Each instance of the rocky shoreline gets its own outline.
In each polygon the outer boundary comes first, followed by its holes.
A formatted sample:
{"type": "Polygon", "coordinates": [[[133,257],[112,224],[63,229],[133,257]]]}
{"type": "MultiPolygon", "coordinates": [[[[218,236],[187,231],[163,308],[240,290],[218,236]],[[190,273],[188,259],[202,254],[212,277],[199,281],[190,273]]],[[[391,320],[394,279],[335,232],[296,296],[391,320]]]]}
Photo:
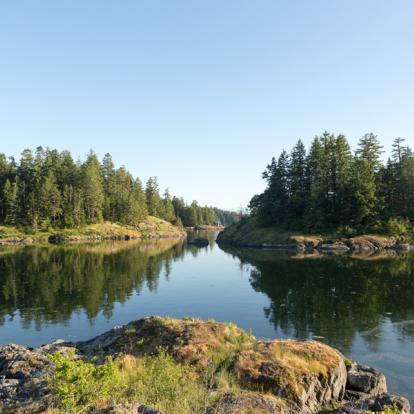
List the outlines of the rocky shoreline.
{"type": "Polygon", "coordinates": [[[392,250],[398,252],[403,252],[414,251],[414,245],[408,244],[395,243],[390,245],[386,245],[377,242],[374,238],[370,239],[365,236],[364,241],[354,243],[354,239],[347,239],[344,241],[321,241],[315,244],[312,241],[308,242],[307,241],[295,243],[258,243],[252,242],[242,243],[235,241],[222,240],[221,238],[217,238],[216,242],[220,245],[225,245],[237,247],[242,247],[268,249],[284,251],[303,252],[312,252],[317,251],[321,253],[327,253],[331,252],[340,253],[365,253],[378,252],[388,250],[392,250]]]}
{"type": "Polygon", "coordinates": [[[53,244],[95,241],[122,240],[139,240],[169,238],[185,238],[187,235],[186,231],[182,228],[177,227],[161,219],[150,217],[148,219],[136,226],[129,226],[108,222],[101,223],[80,229],[68,229],[54,233],[54,232],[36,235],[27,235],[21,234],[9,237],[0,237],[0,246],[5,245],[26,245],[36,243],[49,243],[53,244]]]}
{"type": "Polygon", "coordinates": [[[352,237],[332,237],[320,235],[305,235],[274,228],[263,228],[259,227],[254,219],[248,219],[243,223],[238,223],[227,228],[219,234],[216,241],[220,245],[225,245],[239,247],[259,248],[298,252],[312,252],[317,251],[321,253],[369,253],[390,250],[399,252],[414,251],[414,245],[402,242],[397,238],[391,236],[371,235],[363,235],[352,237]]]}
{"type": "MultiPolygon", "coordinates": [[[[369,412],[383,412],[392,408],[392,413],[410,414],[410,404],[405,398],[388,394],[385,376],[373,368],[363,366],[348,360],[338,351],[324,344],[311,340],[259,340],[231,324],[193,319],[178,320],[169,318],[149,317],[132,322],[127,325],[115,328],[89,341],[74,343],[57,341],[35,349],[13,344],[0,346],[0,413],[41,413],[54,406],[54,397],[49,386],[49,378],[54,369],[54,365],[48,356],[57,352],[65,356],[74,349],[78,359],[87,360],[99,356],[98,364],[107,356],[115,358],[128,355],[138,358],[156,354],[162,349],[178,363],[195,367],[201,374],[210,368],[213,359],[218,354],[230,363],[224,364],[227,375],[232,375],[239,387],[237,391],[227,388],[208,389],[211,399],[204,412],[211,414],[291,414],[298,413],[365,414],[369,412]]],[[[127,404],[98,407],[89,412],[110,413],[139,413],[156,414],[160,412],[145,405],[145,401],[133,401],[127,404]]]]}
{"type": "Polygon", "coordinates": [[[27,245],[38,243],[60,244],[67,243],[87,242],[102,241],[118,241],[141,240],[156,239],[185,237],[185,234],[180,235],[174,234],[150,234],[143,236],[131,236],[127,235],[121,236],[68,236],[52,235],[47,237],[35,238],[10,238],[0,239],[0,246],[27,245]]]}

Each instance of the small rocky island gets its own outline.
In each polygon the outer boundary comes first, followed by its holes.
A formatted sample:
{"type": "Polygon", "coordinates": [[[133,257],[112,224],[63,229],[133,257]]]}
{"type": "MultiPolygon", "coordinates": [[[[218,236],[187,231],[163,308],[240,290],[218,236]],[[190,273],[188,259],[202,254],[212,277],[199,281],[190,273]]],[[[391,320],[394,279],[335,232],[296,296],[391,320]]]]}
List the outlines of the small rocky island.
{"type": "MultiPolygon", "coordinates": [[[[201,402],[181,412],[185,413],[234,414],[285,414],[302,413],[361,414],[382,412],[410,414],[410,404],[405,398],[388,394],[385,376],[373,368],[362,366],[345,358],[340,352],[322,343],[311,340],[259,340],[232,324],[190,319],[179,320],[168,318],[148,317],[111,330],[89,341],[74,343],[57,341],[36,349],[14,344],[0,346],[0,413],[79,412],[168,414],[178,412],[171,404],[171,409],[150,404],[151,399],[144,394],[138,402],[124,390],[115,397],[115,381],[127,377],[125,373],[133,367],[147,367],[140,374],[140,378],[153,374],[160,395],[171,390],[162,382],[164,376],[169,377],[175,387],[187,388],[192,403],[201,402]],[[96,395],[89,396],[89,400],[81,392],[88,386],[81,374],[92,373],[91,379],[97,383],[110,376],[104,386],[95,388],[96,395]],[[170,365],[158,365],[158,357],[185,371],[173,371],[170,365]],[[61,405],[65,402],[84,404],[71,410],[61,405]],[[124,371],[124,377],[113,367],[117,362],[124,371]],[[180,378],[174,378],[172,372],[180,372],[180,378]],[[98,372],[93,370],[95,366],[100,367],[98,372]],[[156,366],[168,368],[156,370],[156,366]]],[[[133,383],[133,387],[137,388],[146,381],[133,383]]]]}

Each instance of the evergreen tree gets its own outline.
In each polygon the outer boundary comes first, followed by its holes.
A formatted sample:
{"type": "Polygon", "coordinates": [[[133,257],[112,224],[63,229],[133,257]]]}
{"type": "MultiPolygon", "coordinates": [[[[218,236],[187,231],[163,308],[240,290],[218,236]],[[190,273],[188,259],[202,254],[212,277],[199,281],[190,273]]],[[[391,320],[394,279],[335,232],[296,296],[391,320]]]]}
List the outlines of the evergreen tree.
{"type": "Polygon", "coordinates": [[[366,160],[368,166],[372,171],[374,173],[378,172],[381,166],[381,162],[382,146],[379,141],[377,136],[372,133],[368,133],[361,138],[359,142],[359,147],[356,152],[358,158],[366,160]]]}
{"type": "Polygon", "coordinates": [[[344,135],[338,135],[335,140],[334,151],[333,158],[331,162],[331,181],[333,196],[333,215],[332,220],[335,225],[341,224],[345,225],[352,216],[351,183],[353,160],[351,149],[344,135]]]}
{"type": "Polygon", "coordinates": [[[405,139],[399,137],[394,140],[392,147],[393,147],[392,152],[392,157],[395,164],[400,165],[401,165],[402,160],[403,156],[406,151],[406,147],[402,145],[405,141],[405,139]]]}
{"type": "Polygon", "coordinates": [[[268,181],[268,186],[264,193],[250,203],[250,207],[256,209],[262,223],[267,224],[277,224],[284,220],[288,211],[289,193],[289,188],[288,184],[289,176],[289,158],[287,153],[283,150],[277,161],[273,158],[271,164],[268,165],[266,170],[263,174],[263,177],[268,181]]]}
{"type": "Polygon", "coordinates": [[[291,151],[290,158],[290,162],[288,168],[289,201],[289,213],[293,220],[298,220],[299,223],[304,215],[308,193],[308,188],[306,180],[306,151],[303,143],[300,139],[291,151]]]}
{"type": "Polygon", "coordinates": [[[189,225],[192,227],[194,227],[202,223],[199,222],[198,203],[195,201],[194,200],[191,204],[190,208],[189,221],[189,225]]]}
{"type": "Polygon", "coordinates": [[[323,214],[326,210],[326,197],[325,197],[327,185],[326,173],[326,161],[325,152],[320,138],[316,136],[311,145],[307,160],[307,165],[306,178],[309,197],[308,198],[306,215],[308,222],[308,226],[310,229],[321,227],[321,221],[323,214]]]}
{"type": "Polygon", "coordinates": [[[36,194],[36,198],[39,206],[39,210],[40,218],[43,223],[46,227],[52,223],[55,227],[57,218],[62,212],[61,202],[62,204],[61,194],[58,188],[54,174],[52,171],[49,171],[46,177],[44,177],[38,188],[38,193],[36,194]]]}
{"type": "Polygon", "coordinates": [[[408,147],[404,149],[401,160],[400,175],[399,181],[400,185],[399,190],[401,202],[401,206],[398,212],[398,216],[409,218],[414,224],[414,155],[410,148],[408,147]]]}
{"type": "Polygon", "coordinates": [[[353,197],[352,203],[353,209],[353,213],[352,224],[359,227],[366,228],[375,223],[379,215],[377,205],[378,201],[377,192],[377,187],[375,182],[375,178],[373,174],[371,162],[365,158],[357,158],[354,163],[354,174],[351,186],[353,197]]]}
{"type": "Polygon", "coordinates": [[[151,177],[147,180],[145,195],[146,193],[146,198],[148,214],[152,216],[162,216],[163,210],[162,201],[159,192],[158,182],[156,177],[151,177]]]}
{"type": "Polygon", "coordinates": [[[7,225],[11,225],[13,226],[17,224],[18,216],[18,205],[17,184],[15,183],[11,184],[7,178],[4,187],[3,204],[4,212],[3,210],[4,218],[4,223],[7,225]]]}
{"type": "Polygon", "coordinates": [[[145,195],[142,185],[139,179],[136,179],[133,183],[131,192],[129,196],[129,208],[126,214],[125,221],[128,224],[135,225],[146,218],[148,214],[145,195]]]}
{"type": "Polygon", "coordinates": [[[162,199],[163,209],[162,218],[166,220],[167,221],[172,222],[176,219],[174,208],[171,197],[167,188],[164,193],[163,200],[162,199]]]}
{"type": "Polygon", "coordinates": [[[94,223],[102,221],[103,215],[103,206],[104,198],[102,174],[99,162],[95,154],[91,151],[88,156],[86,161],[82,166],[82,182],[81,189],[82,187],[83,206],[85,214],[86,223],[94,223]]]}
{"type": "Polygon", "coordinates": [[[103,183],[105,200],[104,201],[104,218],[111,221],[115,221],[115,215],[114,206],[116,202],[116,194],[114,178],[115,176],[115,169],[111,154],[106,153],[103,159],[102,165],[103,183]]]}

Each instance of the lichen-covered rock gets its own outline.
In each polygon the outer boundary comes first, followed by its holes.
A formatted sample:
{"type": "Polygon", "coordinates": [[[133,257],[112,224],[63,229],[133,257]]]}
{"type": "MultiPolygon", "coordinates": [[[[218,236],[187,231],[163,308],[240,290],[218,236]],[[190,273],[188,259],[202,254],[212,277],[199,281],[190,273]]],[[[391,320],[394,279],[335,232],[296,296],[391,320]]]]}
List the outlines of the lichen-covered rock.
{"type": "Polygon", "coordinates": [[[372,236],[359,236],[348,239],[347,244],[352,251],[361,253],[368,252],[376,251],[390,248],[394,248],[396,242],[394,238],[381,237],[377,236],[376,237],[372,236]]]}
{"type": "Polygon", "coordinates": [[[270,392],[279,397],[292,402],[299,407],[299,412],[315,412],[329,402],[340,400],[344,396],[347,374],[346,369],[342,356],[333,349],[320,343],[313,341],[274,340],[276,341],[258,341],[253,348],[242,352],[235,366],[235,373],[245,386],[270,392]]]}
{"type": "Polygon", "coordinates": [[[367,394],[367,396],[376,396],[381,395],[387,393],[387,389],[386,380],[385,376],[380,372],[374,368],[353,363],[348,371],[347,376],[347,390],[354,391],[362,393],[367,394]]]}
{"type": "Polygon", "coordinates": [[[379,413],[383,413],[387,407],[397,408],[401,414],[410,414],[410,403],[406,398],[387,394],[383,394],[379,396],[368,398],[346,401],[342,407],[329,411],[325,411],[325,414],[356,414],[379,413]]]}
{"type": "Polygon", "coordinates": [[[46,376],[51,363],[44,352],[38,352],[22,346],[12,344],[8,345],[0,346],[0,407],[13,404],[20,401],[26,401],[30,396],[34,399],[40,399],[45,395],[44,386],[46,382],[46,376]]]}
{"type": "Polygon", "coordinates": [[[179,320],[169,318],[149,317],[131,323],[125,326],[114,329],[89,341],[76,344],[77,348],[84,354],[93,356],[99,354],[106,356],[111,355],[129,354],[139,356],[157,353],[160,348],[164,349],[178,361],[195,365],[202,369],[208,367],[211,363],[212,357],[218,352],[223,354],[235,352],[242,346],[247,346],[253,342],[254,338],[232,324],[226,324],[213,321],[203,321],[196,319],[179,320]]]}
{"type": "Polygon", "coordinates": [[[50,396],[50,392],[48,388],[48,376],[53,368],[53,364],[48,357],[49,354],[58,351],[64,354],[69,352],[69,348],[65,347],[63,343],[58,341],[36,349],[14,344],[0,346],[0,412],[28,412],[32,413],[43,412],[49,403],[50,396]]]}
{"type": "Polygon", "coordinates": [[[238,393],[230,392],[226,392],[217,400],[218,401],[207,410],[208,414],[288,414],[293,414],[297,411],[297,407],[291,406],[286,402],[275,396],[270,394],[263,394],[256,392],[242,392],[238,393]]]}

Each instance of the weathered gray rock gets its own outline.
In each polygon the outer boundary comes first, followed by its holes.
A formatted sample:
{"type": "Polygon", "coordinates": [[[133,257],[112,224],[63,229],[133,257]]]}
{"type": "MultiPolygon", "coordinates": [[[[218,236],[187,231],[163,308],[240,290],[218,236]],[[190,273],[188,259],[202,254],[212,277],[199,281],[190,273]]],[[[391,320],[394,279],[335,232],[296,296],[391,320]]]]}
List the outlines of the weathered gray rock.
{"type": "Polygon", "coordinates": [[[120,404],[101,409],[93,410],[96,414],[163,414],[159,411],[144,405],[134,404],[120,404]]]}
{"type": "Polygon", "coordinates": [[[299,412],[300,409],[296,406],[283,401],[279,398],[268,394],[264,395],[257,392],[245,392],[247,391],[237,393],[227,392],[218,398],[216,402],[207,410],[207,414],[250,414],[254,413],[267,414],[273,414],[277,413],[284,414],[293,414],[299,412]]]}
{"type": "Polygon", "coordinates": [[[53,367],[48,355],[59,350],[59,352],[68,353],[69,349],[60,341],[35,349],[13,344],[0,346],[0,412],[28,412],[32,413],[43,412],[49,403],[50,396],[50,392],[48,388],[48,377],[53,367]]]}
{"type": "Polygon", "coordinates": [[[298,408],[296,412],[301,413],[311,413],[315,412],[328,403],[343,399],[347,377],[347,371],[341,355],[333,349],[316,341],[300,341],[276,340],[274,341],[258,341],[252,349],[241,352],[234,369],[236,374],[242,383],[247,384],[248,388],[260,389],[295,404],[298,408]]]}
{"type": "Polygon", "coordinates": [[[163,414],[160,411],[153,409],[144,405],[140,405],[137,410],[138,413],[141,414],[163,414]]]}
{"type": "Polygon", "coordinates": [[[137,414],[137,405],[135,404],[119,404],[111,406],[100,408],[96,408],[93,410],[94,414],[137,414]]]}
{"type": "Polygon", "coordinates": [[[298,252],[306,250],[305,249],[305,245],[303,244],[297,244],[293,243],[289,244],[281,244],[263,243],[257,246],[251,246],[254,247],[259,247],[267,249],[277,250],[288,251],[294,251],[298,252]]]}
{"type": "Polygon", "coordinates": [[[334,251],[341,252],[347,252],[351,249],[345,244],[340,242],[336,242],[334,243],[322,243],[317,246],[317,249],[321,251],[331,251],[336,252],[334,251]]]}
{"type": "Polygon", "coordinates": [[[403,414],[410,414],[410,405],[409,401],[405,398],[397,396],[387,394],[383,394],[376,397],[368,398],[357,400],[352,400],[347,402],[341,407],[337,409],[330,411],[325,414],[366,414],[367,412],[372,413],[380,413],[384,411],[388,407],[395,407],[403,414]]]}
{"type": "Polygon", "coordinates": [[[361,393],[367,394],[367,396],[376,396],[381,395],[387,393],[387,389],[386,380],[385,376],[380,372],[374,368],[353,363],[348,371],[347,376],[347,390],[360,392],[361,393]]]}
{"type": "Polygon", "coordinates": [[[414,250],[414,245],[399,243],[394,246],[394,247],[396,250],[404,252],[409,251],[410,251],[414,250]]]}

